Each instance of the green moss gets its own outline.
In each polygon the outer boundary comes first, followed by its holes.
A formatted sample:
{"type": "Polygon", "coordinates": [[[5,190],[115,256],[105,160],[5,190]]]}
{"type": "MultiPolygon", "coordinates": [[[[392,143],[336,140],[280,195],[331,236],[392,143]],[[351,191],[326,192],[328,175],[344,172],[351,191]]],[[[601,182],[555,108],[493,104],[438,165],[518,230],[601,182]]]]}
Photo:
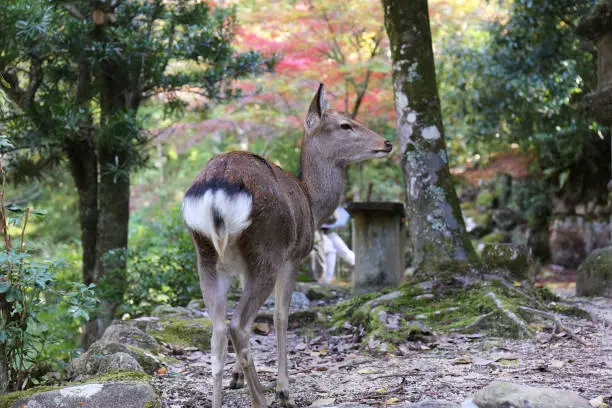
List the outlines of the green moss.
{"type": "Polygon", "coordinates": [[[476,204],[481,207],[489,208],[493,208],[494,196],[491,192],[487,190],[483,190],[477,195],[476,200],[476,204]]]}
{"type": "Polygon", "coordinates": [[[50,391],[61,388],[60,386],[40,386],[25,390],[2,395],[0,395],[0,408],[10,408],[15,401],[23,399],[42,392],[50,391]]]}
{"type": "Polygon", "coordinates": [[[0,395],[0,408],[10,408],[12,404],[16,401],[27,398],[40,393],[51,391],[67,387],[81,384],[102,383],[113,381],[126,381],[149,382],[152,378],[151,376],[141,372],[131,371],[122,371],[118,372],[111,372],[101,375],[89,378],[83,381],[68,383],[62,385],[52,386],[40,386],[21,391],[0,395]]]}
{"type": "Polygon", "coordinates": [[[491,243],[503,243],[508,241],[508,236],[505,232],[500,230],[496,230],[486,235],[480,239],[481,242],[486,244],[491,243]]]}
{"type": "Polygon", "coordinates": [[[536,290],[538,295],[542,300],[546,302],[550,302],[559,301],[560,299],[559,297],[552,292],[549,288],[543,287],[538,287],[536,290]]]}
{"type": "Polygon", "coordinates": [[[587,311],[580,308],[574,306],[568,305],[558,304],[553,302],[549,303],[548,307],[558,313],[568,316],[573,316],[585,319],[590,319],[591,317],[587,311]]]}
{"type": "Polygon", "coordinates": [[[212,333],[212,324],[210,320],[205,318],[195,319],[182,319],[178,318],[168,320],[162,323],[164,330],[152,331],[150,333],[156,340],[182,347],[196,347],[202,350],[210,350],[210,340],[212,333]]]}

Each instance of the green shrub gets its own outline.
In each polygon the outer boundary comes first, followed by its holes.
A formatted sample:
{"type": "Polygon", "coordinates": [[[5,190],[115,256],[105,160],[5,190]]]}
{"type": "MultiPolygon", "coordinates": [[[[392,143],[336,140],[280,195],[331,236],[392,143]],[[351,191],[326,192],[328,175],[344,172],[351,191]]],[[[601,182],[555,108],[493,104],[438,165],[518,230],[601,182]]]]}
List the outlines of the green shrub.
{"type": "Polygon", "coordinates": [[[36,256],[28,251],[29,244],[26,240],[26,228],[30,217],[43,214],[16,207],[7,208],[4,201],[5,187],[5,171],[0,168],[2,175],[2,188],[0,192],[0,223],[3,235],[3,245],[0,256],[0,391],[17,390],[48,381],[45,374],[51,370],[62,372],[74,349],[66,347],[71,345],[70,336],[66,336],[66,328],[76,336],[77,326],[87,320],[89,316],[88,312],[95,304],[93,285],[86,286],[81,283],[73,282],[59,283],[55,274],[65,266],[63,261],[36,256]]]}
{"type": "Polygon", "coordinates": [[[182,219],[180,207],[176,207],[153,221],[141,220],[131,235],[131,246],[127,256],[128,274],[128,286],[120,312],[129,313],[132,317],[150,313],[154,306],[161,304],[168,304],[186,306],[190,299],[201,298],[201,294],[196,265],[196,257],[193,244],[182,219]]]}

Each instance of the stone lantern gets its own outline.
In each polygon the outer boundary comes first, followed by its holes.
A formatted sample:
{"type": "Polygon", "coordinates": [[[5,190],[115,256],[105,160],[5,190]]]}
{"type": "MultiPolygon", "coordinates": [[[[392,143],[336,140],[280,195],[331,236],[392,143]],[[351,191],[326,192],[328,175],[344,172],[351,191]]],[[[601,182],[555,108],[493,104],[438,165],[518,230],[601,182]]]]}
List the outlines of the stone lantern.
{"type": "Polygon", "coordinates": [[[600,0],[598,4],[581,20],[577,28],[578,34],[596,43],[598,48],[597,69],[598,84],[596,89],[585,97],[584,106],[588,114],[598,122],[604,125],[612,125],[612,0],[600,0]]]}

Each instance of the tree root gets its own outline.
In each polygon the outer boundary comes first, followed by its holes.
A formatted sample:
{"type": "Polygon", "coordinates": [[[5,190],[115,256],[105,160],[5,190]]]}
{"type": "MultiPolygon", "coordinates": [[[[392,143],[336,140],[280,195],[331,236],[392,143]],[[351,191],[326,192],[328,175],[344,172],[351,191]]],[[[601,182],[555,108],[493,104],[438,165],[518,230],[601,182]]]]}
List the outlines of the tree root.
{"type": "Polygon", "coordinates": [[[551,320],[555,323],[556,330],[560,332],[562,331],[566,332],[569,336],[583,345],[588,346],[587,342],[578,336],[571,330],[561,323],[561,322],[556,316],[551,313],[536,309],[524,306],[519,306],[519,308],[528,312],[538,314],[551,320]]]}
{"type": "Polygon", "coordinates": [[[493,300],[500,311],[517,326],[520,335],[529,338],[533,338],[533,334],[528,330],[527,323],[513,312],[504,306],[500,299],[493,292],[489,292],[485,294],[493,300]]]}

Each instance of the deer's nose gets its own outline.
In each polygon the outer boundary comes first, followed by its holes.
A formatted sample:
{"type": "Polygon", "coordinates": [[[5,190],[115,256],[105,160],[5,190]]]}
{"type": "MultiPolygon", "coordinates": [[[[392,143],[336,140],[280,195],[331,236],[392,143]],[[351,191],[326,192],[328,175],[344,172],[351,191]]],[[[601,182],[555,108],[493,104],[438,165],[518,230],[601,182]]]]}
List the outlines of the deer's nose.
{"type": "Polygon", "coordinates": [[[384,142],[385,146],[389,152],[391,151],[393,147],[392,143],[388,140],[387,140],[384,142]]]}

